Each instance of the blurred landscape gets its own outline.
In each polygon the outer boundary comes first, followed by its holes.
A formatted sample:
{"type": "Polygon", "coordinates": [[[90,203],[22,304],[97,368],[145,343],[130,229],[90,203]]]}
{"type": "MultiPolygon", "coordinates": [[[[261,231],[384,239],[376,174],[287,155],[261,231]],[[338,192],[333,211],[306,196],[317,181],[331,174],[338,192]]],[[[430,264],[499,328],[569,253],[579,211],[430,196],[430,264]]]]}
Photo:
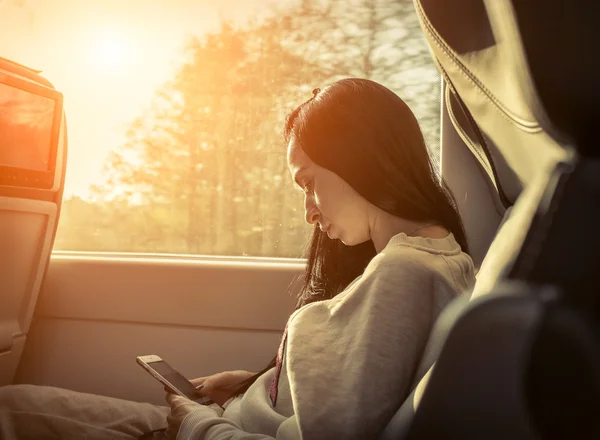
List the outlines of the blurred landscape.
{"type": "MultiPolygon", "coordinates": [[[[370,78],[391,88],[408,103],[419,119],[434,160],[438,159],[440,101],[439,78],[422,35],[411,0],[307,0],[265,5],[264,10],[242,22],[222,21],[217,29],[199,36],[187,37],[172,77],[155,90],[147,106],[131,116],[123,131],[124,142],[110,146],[110,153],[103,164],[101,180],[89,189],[89,197],[69,193],[64,200],[59,228],[55,250],[283,257],[301,257],[310,229],[304,222],[303,195],[293,186],[287,170],[282,132],[285,116],[296,106],[311,97],[311,90],[344,77],[370,78]]],[[[152,70],[152,52],[143,54],[152,70]]],[[[81,147],[70,143],[71,150],[81,147]]]]}

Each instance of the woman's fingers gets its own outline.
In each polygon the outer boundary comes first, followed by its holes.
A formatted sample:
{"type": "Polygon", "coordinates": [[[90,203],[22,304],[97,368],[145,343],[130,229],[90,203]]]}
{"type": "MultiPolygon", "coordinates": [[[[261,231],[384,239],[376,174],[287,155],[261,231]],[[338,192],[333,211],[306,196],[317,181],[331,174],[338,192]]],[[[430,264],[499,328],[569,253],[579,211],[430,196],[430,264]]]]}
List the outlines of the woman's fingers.
{"type": "Polygon", "coordinates": [[[205,381],[204,385],[210,389],[224,389],[229,387],[235,384],[236,380],[235,373],[233,372],[223,372],[210,378],[209,380],[205,381]]]}
{"type": "Polygon", "coordinates": [[[223,406],[226,401],[231,397],[232,391],[230,390],[216,389],[206,393],[203,393],[204,396],[208,396],[212,401],[220,405],[221,406],[223,406]]]}
{"type": "Polygon", "coordinates": [[[196,389],[203,392],[208,392],[212,390],[226,387],[230,381],[229,375],[227,371],[223,373],[219,373],[209,376],[199,378],[191,380],[196,389]]]}
{"type": "Polygon", "coordinates": [[[190,380],[190,381],[194,386],[195,387],[201,386],[206,379],[208,377],[200,377],[190,380]]]}
{"type": "Polygon", "coordinates": [[[191,380],[192,384],[196,387],[197,391],[196,392],[203,395],[208,395],[212,397],[211,392],[218,390],[226,390],[233,391],[241,383],[245,380],[251,377],[254,373],[243,370],[236,370],[232,371],[229,371],[218,373],[208,376],[198,378],[191,380]]]}

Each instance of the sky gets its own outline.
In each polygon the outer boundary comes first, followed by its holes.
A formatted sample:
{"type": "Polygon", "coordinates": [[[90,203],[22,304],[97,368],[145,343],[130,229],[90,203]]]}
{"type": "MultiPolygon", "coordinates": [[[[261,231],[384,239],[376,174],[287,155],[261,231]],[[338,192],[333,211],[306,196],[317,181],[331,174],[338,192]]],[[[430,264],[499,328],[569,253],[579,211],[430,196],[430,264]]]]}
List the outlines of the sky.
{"type": "Polygon", "coordinates": [[[215,30],[222,19],[238,22],[242,22],[253,16],[264,14],[275,0],[0,0],[0,56],[39,70],[64,94],[64,105],[68,123],[69,149],[65,196],[77,195],[86,198],[91,184],[101,183],[102,167],[110,151],[122,144],[127,125],[150,104],[154,91],[169,78],[180,59],[186,38],[215,30]]]}

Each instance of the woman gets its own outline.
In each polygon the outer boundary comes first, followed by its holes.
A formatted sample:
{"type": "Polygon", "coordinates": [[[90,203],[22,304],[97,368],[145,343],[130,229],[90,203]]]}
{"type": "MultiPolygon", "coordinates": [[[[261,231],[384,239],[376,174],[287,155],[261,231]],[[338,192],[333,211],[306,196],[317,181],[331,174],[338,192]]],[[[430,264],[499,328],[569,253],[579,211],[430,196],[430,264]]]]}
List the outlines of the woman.
{"type": "MultiPolygon", "coordinates": [[[[287,159],[292,178],[304,192],[306,220],[315,226],[307,255],[308,262],[295,313],[290,317],[276,358],[261,373],[231,372],[206,378],[200,390],[225,407],[199,405],[181,397],[166,394],[171,410],[168,419],[167,437],[181,439],[355,439],[376,438],[420,378],[419,363],[432,325],[443,307],[458,294],[473,287],[474,275],[462,223],[450,193],[434,172],[416,119],[405,103],[387,88],[366,79],[344,79],[324,88],[290,114],[286,123],[287,159]]],[[[138,411],[148,416],[150,410],[146,406],[138,411]]],[[[155,408],[154,420],[162,414],[155,408]]]]}

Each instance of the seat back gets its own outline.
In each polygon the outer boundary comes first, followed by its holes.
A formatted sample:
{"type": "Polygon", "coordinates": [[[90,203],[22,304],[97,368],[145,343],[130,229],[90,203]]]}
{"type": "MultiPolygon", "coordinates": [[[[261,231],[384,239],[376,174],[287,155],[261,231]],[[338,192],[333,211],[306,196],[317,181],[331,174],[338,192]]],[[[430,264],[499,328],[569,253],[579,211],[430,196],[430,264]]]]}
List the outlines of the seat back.
{"type": "Polygon", "coordinates": [[[420,22],[434,58],[451,89],[456,91],[459,101],[465,103],[465,111],[475,124],[476,129],[470,129],[466,123],[461,123],[461,130],[471,136],[470,146],[480,145],[480,150],[473,149],[473,154],[481,163],[490,162],[489,172],[497,181],[498,191],[507,206],[515,202],[523,187],[533,180],[538,172],[548,170],[558,161],[566,157],[565,146],[546,129],[540,102],[528,72],[524,56],[518,56],[514,44],[500,37],[488,16],[483,0],[467,0],[456,2],[441,0],[414,0],[420,22]]]}
{"type": "Polygon", "coordinates": [[[600,404],[600,300],[597,290],[597,248],[600,244],[596,225],[600,223],[600,161],[591,128],[599,115],[598,58],[586,53],[600,17],[598,5],[591,2],[534,1],[521,2],[502,0],[447,2],[443,0],[414,0],[421,22],[437,62],[466,118],[453,120],[458,132],[471,130],[474,142],[467,145],[498,190],[503,205],[516,203],[484,258],[470,302],[457,301],[438,319],[426,354],[437,361],[384,432],[383,438],[485,438],[489,439],[576,438],[600,438],[600,423],[596,415],[600,404]],[[564,53],[568,68],[557,62],[564,53]]]}
{"type": "Polygon", "coordinates": [[[62,96],[50,83],[36,72],[8,60],[0,59],[0,304],[0,386],[12,383],[21,356],[34,311],[38,295],[42,287],[57,228],[63,191],[67,149],[66,124],[63,111],[62,96]]]}
{"type": "Polygon", "coordinates": [[[453,108],[453,95],[447,84],[443,83],[442,87],[441,146],[441,174],[455,198],[465,228],[471,256],[476,268],[480,267],[507,209],[502,202],[492,177],[486,171],[482,165],[472,153],[472,149],[467,144],[472,141],[468,134],[463,131],[463,127],[470,129],[469,125],[463,126],[456,122],[464,115],[460,108],[453,108]]]}

